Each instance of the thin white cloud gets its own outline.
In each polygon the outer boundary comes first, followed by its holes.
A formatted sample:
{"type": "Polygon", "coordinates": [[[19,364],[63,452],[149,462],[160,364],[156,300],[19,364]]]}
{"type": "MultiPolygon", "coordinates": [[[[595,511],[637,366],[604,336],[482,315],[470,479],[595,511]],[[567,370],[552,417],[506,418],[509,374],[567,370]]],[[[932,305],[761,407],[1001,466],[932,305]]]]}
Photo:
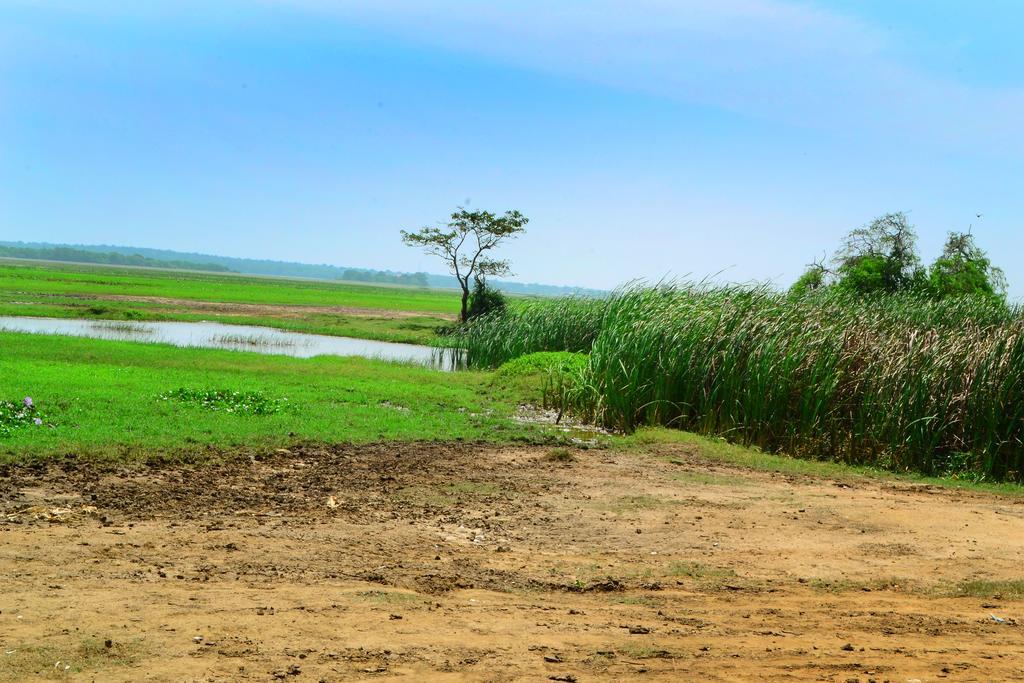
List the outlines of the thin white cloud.
{"type": "Polygon", "coordinates": [[[983,153],[1017,153],[1024,148],[1019,122],[1024,119],[1024,91],[978,87],[913,69],[901,63],[890,48],[899,38],[856,18],[807,4],[774,0],[521,0],[517,2],[478,2],[467,0],[378,0],[369,3],[350,0],[263,0],[263,4],[315,12],[429,47],[617,88],[722,108],[752,116],[857,135],[880,135],[927,144],[946,144],[983,153]]]}

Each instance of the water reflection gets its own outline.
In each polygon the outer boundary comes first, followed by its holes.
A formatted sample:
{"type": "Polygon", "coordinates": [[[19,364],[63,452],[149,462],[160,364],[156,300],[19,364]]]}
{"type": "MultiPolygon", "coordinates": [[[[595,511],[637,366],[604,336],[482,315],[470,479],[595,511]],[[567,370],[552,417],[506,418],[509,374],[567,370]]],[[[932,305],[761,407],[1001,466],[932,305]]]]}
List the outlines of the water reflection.
{"type": "Polygon", "coordinates": [[[265,327],[235,325],[213,322],[132,322],[71,319],[0,316],[0,330],[85,337],[112,340],[170,344],[181,347],[211,348],[308,358],[321,355],[354,356],[401,362],[409,362],[445,371],[462,368],[464,364],[458,351],[421,345],[384,342],[344,337],[300,333],[265,327]]]}

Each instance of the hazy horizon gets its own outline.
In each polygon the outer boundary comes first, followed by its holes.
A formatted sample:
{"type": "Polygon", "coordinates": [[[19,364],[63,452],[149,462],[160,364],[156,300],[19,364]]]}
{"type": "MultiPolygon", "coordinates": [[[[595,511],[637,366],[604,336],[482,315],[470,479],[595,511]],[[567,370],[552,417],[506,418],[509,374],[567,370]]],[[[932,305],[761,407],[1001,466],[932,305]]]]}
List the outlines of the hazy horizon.
{"type": "Polygon", "coordinates": [[[685,275],[788,285],[809,262],[835,249],[843,233],[889,211],[907,211],[917,228],[924,262],[935,258],[948,231],[969,228],[1009,278],[1011,297],[1024,296],[1024,269],[1011,256],[1024,246],[1016,221],[1024,206],[1018,184],[1024,170],[1024,52],[1014,34],[1024,8],[1008,1],[968,7],[956,1],[917,3],[761,0],[516,3],[284,0],[152,2],[141,8],[120,3],[11,0],[0,9],[0,240],[120,245],[404,272],[444,273],[443,264],[401,244],[398,231],[438,223],[460,205],[497,211],[516,208],[531,218],[527,234],[503,252],[514,264],[515,281],[609,289],[630,279],[685,275]]]}
{"type": "MultiPolygon", "coordinates": [[[[270,263],[292,266],[306,266],[316,268],[331,268],[341,271],[350,270],[408,275],[426,275],[431,281],[442,278],[449,280],[450,284],[428,284],[427,287],[458,288],[457,280],[441,266],[436,270],[411,272],[389,269],[363,268],[343,263],[301,261],[283,261],[279,259],[251,259],[230,254],[167,250],[140,245],[127,245],[41,242],[37,241],[0,240],[0,247],[44,248],[60,248],[81,249],[93,253],[124,253],[128,251],[137,251],[158,261],[170,259],[152,252],[166,252],[174,255],[176,260],[187,261],[189,257],[206,257],[219,260],[264,261],[270,263]]],[[[51,259],[42,257],[0,254],[0,259],[68,263],[100,267],[119,267],[164,268],[170,270],[189,270],[180,266],[140,265],[85,261],[70,259],[51,259]]],[[[611,290],[601,290],[572,285],[554,285],[542,282],[523,282],[514,278],[499,277],[488,280],[504,285],[512,284],[530,289],[545,288],[566,290],[565,293],[607,293],[611,290]]],[[[259,273],[249,270],[230,269],[226,271],[208,271],[214,273],[223,272],[240,275],[335,281],[338,277],[292,274],[275,274],[259,273]]],[[[350,283],[380,284],[373,281],[345,280],[350,283]]],[[[215,262],[204,260],[192,265],[199,265],[215,262]]],[[[415,287],[423,285],[394,285],[415,287]]],[[[390,286],[395,283],[384,283],[390,286]]]]}

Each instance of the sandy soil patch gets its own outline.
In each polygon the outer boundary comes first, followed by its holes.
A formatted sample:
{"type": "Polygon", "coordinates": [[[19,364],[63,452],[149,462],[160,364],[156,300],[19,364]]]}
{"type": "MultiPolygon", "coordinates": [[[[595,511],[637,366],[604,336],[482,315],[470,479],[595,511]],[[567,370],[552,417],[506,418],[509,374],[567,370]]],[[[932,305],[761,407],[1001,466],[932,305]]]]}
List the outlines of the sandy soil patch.
{"type": "Polygon", "coordinates": [[[5,468],[0,479],[0,680],[443,680],[664,680],[983,681],[1024,679],[1024,505],[1017,499],[866,480],[832,481],[749,471],[710,463],[691,447],[649,453],[423,444],[304,448],[268,454],[238,454],[219,465],[123,468],[74,463],[5,468]]]}

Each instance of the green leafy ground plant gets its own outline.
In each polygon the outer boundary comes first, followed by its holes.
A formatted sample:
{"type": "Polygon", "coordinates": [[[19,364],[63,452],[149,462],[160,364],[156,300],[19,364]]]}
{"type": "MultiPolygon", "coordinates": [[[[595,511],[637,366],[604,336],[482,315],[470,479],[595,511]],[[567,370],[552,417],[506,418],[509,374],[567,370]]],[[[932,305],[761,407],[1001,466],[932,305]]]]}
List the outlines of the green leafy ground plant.
{"type": "Polygon", "coordinates": [[[241,392],[228,389],[202,390],[182,387],[159,395],[159,400],[172,401],[188,405],[194,405],[213,412],[221,411],[238,415],[270,415],[279,413],[289,407],[288,398],[271,398],[261,391],[249,391],[241,392]]]}
{"type": "Polygon", "coordinates": [[[30,427],[41,427],[44,423],[44,417],[31,397],[27,396],[20,400],[0,400],[0,437],[7,437],[11,435],[13,430],[30,427]]]}

